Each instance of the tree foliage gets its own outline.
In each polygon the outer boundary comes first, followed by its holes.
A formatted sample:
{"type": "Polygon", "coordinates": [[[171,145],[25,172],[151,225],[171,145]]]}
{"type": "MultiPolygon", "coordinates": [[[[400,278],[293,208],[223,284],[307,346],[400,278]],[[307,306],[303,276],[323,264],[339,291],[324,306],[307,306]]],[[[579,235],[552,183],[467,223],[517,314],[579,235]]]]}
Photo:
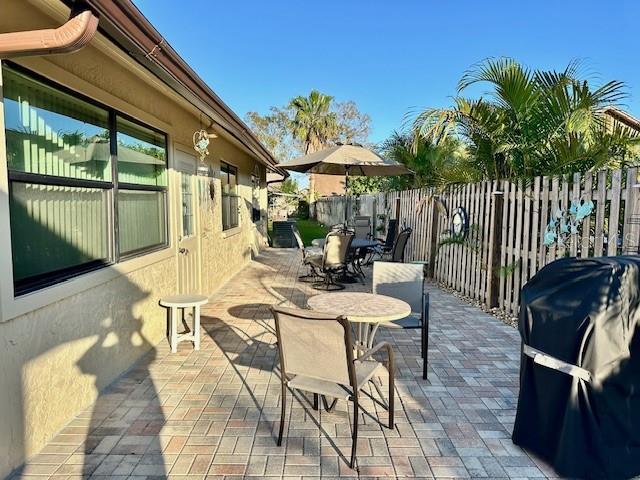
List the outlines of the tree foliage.
{"type": "Polygon", "coordinates": [[[290,101],[289,108],[293,114],[289,125],[294,139],[299,142],[299,149],[305,154],[313,153],[322,149],[328,144],[329,140],[337,136],[338,130],[336,113],[330,110],[334,97],[322,93],[313,89],[308,96],[297,96],[290,101]]]}
{"type": "Polygon", "coordinates": [[[349,181],[349,189],[352,194],[360,194],[381,191],[390,191],[426,187],[433,187],[441,189],[448,185],[476,181],[481,178],[481,174],[475,167],[469,157],[466,145],[456,137],[450,137],[438,143],[422,138],[415,141],[411,134],[395,132],[378,148],[380,155],[386,158],[403,164],[413,171],[415,175],[409,175],[385,177],[352,177],[349,181]]]}
{"type": "Polygon", "coordinates": [[[459,138],[468,143],[471,161],[467,165],[472,176],[479,174],[484,178],[494,179],[564,173],[624,165],[637,142],[639,134],[605,114],[606,107],[618,107],[626,95],[624,84],[618,81],[610,81],[598,86],[591,85],[588,80],[579,78],[579,65],[573,61],[562,71],[532,70],[509,58],[491,58],[473,66],[459,80],[457,96],[450,108],[429,108],[419,113],[411,122],[415,151],[424,139],[438,146],[452,137],[459,138]],[[488,85],[490,89],[487,95],[474,100],[463,96],[470,87],[479,84],[488,85]]]}
{"type": "Polygon", "coordinates": [[[298,96],[291,99],[284,107],[271,107],[268,114],[262,115],[256,112],[249,112],[245,117],[246,122],[279,162],[287,161],[297,156],[313,152],[337,142],[367,144],[370,130],[370,116],[359,111],[354,101],[337,102],[332,96],[313,90],[306,96],[298,96]]]}
{"type": "Polygon", "coordinates": [[[297,181],[290,177],[286,179],[281,183],[280,189],[283,193],[290,194],[297,194],[299,190],[299,186],[297,181]]]}

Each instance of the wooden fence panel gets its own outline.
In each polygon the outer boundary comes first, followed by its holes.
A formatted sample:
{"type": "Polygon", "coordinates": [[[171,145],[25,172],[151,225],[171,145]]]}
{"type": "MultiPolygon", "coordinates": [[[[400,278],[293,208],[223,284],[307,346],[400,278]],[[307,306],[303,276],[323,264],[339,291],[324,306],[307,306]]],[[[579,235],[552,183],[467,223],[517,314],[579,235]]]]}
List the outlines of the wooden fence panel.
{"type": "MultiPolygon", "coordinates": [[[[562,177],[537,177],[526,182],[490,181],[453,187],[439,194],[429,189],[420,189],[363,196],[351,200],[353,213],[372,216],[374,224],[374,236],[385,236],[378,229],[381,223],[396,217],[395,202],[399,199],[399,227],[410,227],[413,231],[406,253],[406,261],[433,261],[430,269],[435,280],[487,304],[491,302],[491,290],[495,287],[497,306],[507,312],[515,315],[519,307],[521,287],[544,265],[565,255],[584,257],[623,254],[638,254],[640,247],[640,193],[637,168],[620,170],[579,173],[562,177]],[[549,221],[555,218],[557,209],[569,209],[571,202],[591,201],[595,204],[594,211],[582,221],[581,229],[566,247],[544,244],[544,234],[549,221]],[[457,207],[463,207],[468,214],[469,228],[467,240],[441,243],[451,236],[451,215],[457,207]],[[492,205],[501,197],[500,212],[496,212],[492,205]],[[447,214],[442,213],[436,202],[442,202],[447,214]]],[[[347,205],[344,197],[330,197],[317,200],[314,208],[318,220],[325,224],[342,223],[347,205]]]]}

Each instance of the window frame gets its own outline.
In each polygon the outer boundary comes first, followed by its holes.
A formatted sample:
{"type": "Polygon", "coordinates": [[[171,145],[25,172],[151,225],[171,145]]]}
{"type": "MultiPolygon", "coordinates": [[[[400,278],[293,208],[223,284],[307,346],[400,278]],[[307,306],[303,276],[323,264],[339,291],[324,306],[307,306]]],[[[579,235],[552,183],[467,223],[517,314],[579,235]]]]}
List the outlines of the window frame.
{"type": "MultiPolygon", "coordinates": [[[[236,221],[235,225],[231,225],[225,228],[224,221],[224,208],[222,200],[221,203],[221,214],[222,232],[228,232],[238,228],[241,226],[239,209],[240,205],[238,204],[235,211],[236,217],[236,221]]],[[[220,170],[221,174],[220,177],[222,181],[223,170],[223,166],[224,166],[235,171],[236,189],[240,188],[239,187],[239,169],[237,166],[223,160],[220,160],[220,170]]],[[[221,181],[221,197],[230,197],[241,198],[237,190],[235,194],[224,194],[224,185],[221,181]]],[[[223,174],[227,176],[227,182],[229,182],[229,176],[230,172],[228,171],[223,174]]]]}
{"type": "MultiPolygon", "coordinates": [[[[4,71],[5,67],[61,93],[73,96],[79,100],[106,111],[108,115],[109,144],[112,181],[84,179],[11,170],[5,158],[5,170],[9,195],[8,202],[11,202],[12,187],[14,183],[23,183],[67,187],[100,189],[107,191],[107,209],[108,223],[107,228],[108,258],[94,260],[78,265],[31,277],[20,285],[14,279],[12,283],[14,299],[45,289],[87,273],[92,272],[165,249],[170,246],[169,192],[169,181],[166,186],[138,184],[118,181],[117,126],[117,118],[119,117],[156,133],[164,139],[165,159],[165,172],[169,173],[169,137],[165,132],[134,117],[74,90],[29,69],[10,61],[3,60],[0,64],[0,68],[4,71]],[[121,254],[120,249],[118,209],[118,193],[120,189],[125,190],[152,191],[161,192],[164,209],[164,242],[121,254]]],[[[13,273],[13,255],[11,255],[11,264],[13,273]]],[[[6,129],[3,118],[2,129],[6,129]]],[[[9,229],[12,222],[9,216],[9,229]]]]}

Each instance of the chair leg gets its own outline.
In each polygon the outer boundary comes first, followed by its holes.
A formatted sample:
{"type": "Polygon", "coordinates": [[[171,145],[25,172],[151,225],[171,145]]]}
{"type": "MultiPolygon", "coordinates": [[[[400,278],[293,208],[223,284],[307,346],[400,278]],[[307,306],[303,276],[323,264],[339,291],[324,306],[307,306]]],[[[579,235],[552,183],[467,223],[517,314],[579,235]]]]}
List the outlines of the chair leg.
{"type": "Polygon", "coordinates": [[[286,388],[287,390],[286,383],[283,377],[282,382],[281,406],[281,417],[279,429],[279,434],[277,443],[278,447],[282,445],[282,440],[285,420],[286,410],[286,388]]]}
{"type": "Polygon", "coordinates": [[[319,411],[319,394],[315,393],[313,395],[313,410],[317,411],[318,409],[319,411]]]}
{"type": "Polygon", "coordinates": [[[390,364],[389,373],[389,379],[388,408],[389,422],[388,429],[394,429],[394,424],[395,386],[395,374],[394,367],[390,364]]]}
{"type": "Polygon", "coordinates": [[[353,469],[355,468],[356,455],[357,447],[358,425],[359,415],[359,408],[358,397],[356,393],[353,398],[354,410],[353,422],[352,443],[352,448],[350,464],[350,468],[353,469]]]}
{"type": "Polygon", "coordinates": [[[427,299],[422,321],[422,348],[423,370],[422,376],[424,380],[428,380],[428,350],[429,342],[428,338],[429,328],[429,308],[428,299],[427,299]]]}

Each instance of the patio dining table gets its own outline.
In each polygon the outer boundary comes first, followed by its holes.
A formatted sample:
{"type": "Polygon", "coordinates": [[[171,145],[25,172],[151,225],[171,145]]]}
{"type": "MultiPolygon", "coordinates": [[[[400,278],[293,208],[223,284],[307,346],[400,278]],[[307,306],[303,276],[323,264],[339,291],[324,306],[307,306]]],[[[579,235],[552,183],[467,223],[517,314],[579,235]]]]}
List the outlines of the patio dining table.
{"type": "MultiPolygon", "coordinates": [[[[373,248],[381,244],[377,241],[373,240],[361,239],[353,239],[350,247],[352,250],[356,250],[364,248],[373,248]]],[[[325,239],[323,238],[320,238],[312,240],[312,246],[320,248],[324,247],[325,239]]]]}
{"type": "Polygon", "coordinates": [[[361,292],[335,292],[313,296],[308,299],[307,304],[309,308],[315,311],[327,314],[345,317],[356,325],[357,330],[356,349],[359,354],[373,347],[375,335],[380,324],[405,318],[411,314],[411,306],[405,301],[384,295],[361,292]]]}

